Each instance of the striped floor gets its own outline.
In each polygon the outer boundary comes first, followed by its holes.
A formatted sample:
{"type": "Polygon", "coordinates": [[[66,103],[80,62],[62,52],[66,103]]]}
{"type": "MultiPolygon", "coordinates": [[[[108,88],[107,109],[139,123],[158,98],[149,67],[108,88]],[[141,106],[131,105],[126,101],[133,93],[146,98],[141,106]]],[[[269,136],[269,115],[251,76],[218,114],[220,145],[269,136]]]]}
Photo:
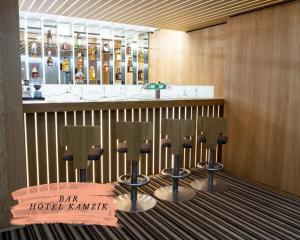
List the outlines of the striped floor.
{"type": "MultiPolygon", "coordinates": [[[[285,240],[294,239],[300,239],[300,201],[295,199],[278,194],[252,183],[224,172],[217,174],[217,178],[231,184],[230,190],[224,193],[211,194],[207,193],[197,192],[197,196],[192,200],[184,203],[176,204],[158,201],[155,208],[146,212],[137,214],[119,213],[117,214],[124,227],[118,228],[95,226],[77,226],[61,224],[41,225],[33,225],[0,234],[0,240],[5,239],[20,239],[24,240],[57,239],[61,240],[70,239],[102,239],[123,240],[128,239],[132,240],[143,239],[182,239],[187,240],[198,239],[220,239],[224,240],[243,239],[281,239],[285,240]]],[[[171,184],[170,179],[159,177],[153,177],[150,184],[140,189],[140,192],[153,195],[153,191],[159,187],[171,184]]],[[[189,186],[189,182],[194,179],[205,178],[206,173],[198,170],[193,172],[189,179],[181,181],[182,185],[189,186]]],[[[118,186],[116,188],[119,193],[129,192],[126,188],[118,186]]]]}

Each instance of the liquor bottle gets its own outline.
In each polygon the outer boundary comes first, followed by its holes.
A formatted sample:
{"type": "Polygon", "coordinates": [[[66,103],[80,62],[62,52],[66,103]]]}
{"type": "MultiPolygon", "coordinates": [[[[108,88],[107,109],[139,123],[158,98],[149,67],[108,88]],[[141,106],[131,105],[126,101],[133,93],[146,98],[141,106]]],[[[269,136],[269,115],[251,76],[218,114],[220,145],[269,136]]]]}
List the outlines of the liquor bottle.
{"type": "Polygon", "coordinates": [[[95,67],[94,66],[90,66],[89,71],[89,79],[91,80],[95,80],[96,78],[96,74],[95,67]]]}
{"type": "Polygon", "coordinates": [[[33,65],[32,72],[32,78],[37,79],[39,76],[38,69],[37,71],[37,66],[35,65],[33,65]]]}
{"type": "Polygon", "coordinates": [[[62,71],[67,72],[71,71],[70,70],[70,63],[68,59],[66,58],[64,58],[62,62],[62,71]]]}
{"type": "Polygon", "coordinates": [[[47,65],[49,66],[53,66],[53,61],[51,55],[51,51],[48,51],[47,65]]]}
{"type": "Polygon", "coordinates": [[[103,61],[103,72],[109,72],[109,68],[108,61],[103,61]]]}
{"type": "Polygon", "coordinates": [[[37,46],[36,42],[33,41],[32,44],[31,49],[31,53],[32,57],[36,57],[37,55],[37,46]]]}
{"type": "Polygon", "coordinates": [[[51,30],[48,30],[47,35],[47,42],[48,46],[51,46],[52,44],[52,35],[51,30]]]}
{"type": "Polygon", "coordinates": [[[90,46],[88,50],[89,54],[89,60],[93,60],[92,61],[96,60],[96,51],[97,53],[96,48],[95,46],[90,46]]]}
{"type": "Polygon", "coordinates": [[[109,42],[108,41],[104,41],[103,44],[103,53],[109,53],[110,51],[109,42]]]}
{"type": "Polygon", "coordinates": [[[122,56],[120,50],[120,48],[117,48],[116,51],[116,61],[122,61],[122,56]]]}
{"type": "Polygon", "coordinates": [[[77,49],[81,49],[83,45],[83,43],[82,39],[79,32],[78,34],[77,32],[77,36],[76,47],[77,49]]]}
{"type": "Polygon", "coordinates": [[[65,40],[62,45],[62,46],[61,50],[64,51],[68,51],[69,49],[69,45],[66,40],[65,40]]]}
{"type": "Polygon", "coordinates": [[[131,48],[130,43],[127,43],[126,52],[127,55],[131,55],[131,48]]]}
{"type": "Polygon", "coordinates": [[[85,77],[81,70],[82,69],[79,69],[75,76],[75,80],[77,84],[83,84],[83,82],[85,77]]]}
{"type": "Polygon", "coordinates": [[[121,82],[122,78],[122,74],[120,68],[117,68],[116,77],[115,75],[116,80],[120,80],[121,82]]]}
{"type": "Polygon", "coordinates": [[[143,71],[144,70],[140,69],[138,71],[138,78],[139,84],[141,82],[142,85],[143,83],[143,71]]]}
{"type": "Polygon", "coordinates": [[[132,57],[129,57],[128,60],[128,64],[127,71],[129,72],[133,72],[133,68],[132,57]]]}
{"type": "Polygon", "coordinates": [[[77,61],[76,59],[77,65],[77,69],[82,69],[83,67],[83,58],[80,51],[79,53],[78,51],[77,61]]]}
{"type": "Polygon", "coordinates": [[[138,54],[138,61],[139,63],[143,63],[144,61],[144,55],[142,50],[140,50],[138,54]]]}

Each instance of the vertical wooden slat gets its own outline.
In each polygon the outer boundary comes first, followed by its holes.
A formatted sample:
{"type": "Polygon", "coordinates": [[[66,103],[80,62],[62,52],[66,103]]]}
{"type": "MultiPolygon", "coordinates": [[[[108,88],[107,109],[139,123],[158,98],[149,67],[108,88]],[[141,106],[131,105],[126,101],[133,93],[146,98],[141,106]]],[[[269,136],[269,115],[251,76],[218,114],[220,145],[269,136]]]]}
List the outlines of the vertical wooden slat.
{"type": "MultiPolygon", "coordinates": [[[[101,182],[100,175],[100,165],[101,159],[100,157],[99,161],[95,161],[94,165],[94,169],[92,174],[94,175],[95,181],[95,182],[99,183],[101,182]]],[[[98,110],[93,110],[93,112],[91,116],[92,120],[92,124],[95,126],[100,126],[101,128],[100,119],[100,111],[98,110]]],[[[101,138],[101,129],[100,132],[98,133],[100,136],[100,140],[101,138]]],[[[99,146],[100,148],[101,146],[101,140],[99,146]]]]}
{"type": "MultiPolygon", "coordinates": [[[[167,163],[166,148],[162,148],[161,146],[161,142],[160,140],[159,149],[161,156],[161,169],[167,168],[167,163]]],[[[166,108],[162,108],[161,113],[161,120],[164,119],[166,119],[167,110],[166,108]]],[[[166,137],[166,136],[161,134],[160,137],[160,139],[165,139],[166,137]]]]}
{"type": "MultiPolygon", "coordinates": [[[[128,166],[127,161],[128,161],[127,158],[127,154],[126,153],[122,156],[124,156],[124,174],[127,174],[127,164],[128,166]]],[[[127,116],[128,114],[127,113],[127,109],[124,109],[124,119],[125,123],[127,121],[131,121],[129,120],[128,120],[127,116]]]]}
{"type": "MultiPolygon", "coordinates": [[[[70,182],[74,182],[76,181],[75,174],[75,170],[73,168],[73,161],[68,161],[68,163],[66,165],[68,169],[68,181],[70,182]]],[[[73,125],[75,124],[74,119],[74,112],[66,112],[66,117],[65,121],[66,125],[73,125]]]]}
{"type": "MultiPolygon", "coordinates": [[[[104,150],[104,144],[103,127],[103,110],[100,110],[99,114],[100,124],[100,132],[101,130],[100,134],[101,146],[104,150]]],[[[101,157],[100,162],[100,182],[103,183],[104,183],[104,153],[101,157]]]]}
{"type": "Polygon", "coordinates": [[[37,170],[36,166],[35,139],[34,117],[34,114],[30,113],[31,114],[28,113],[26,117],[27,119],[26,123],[28,124],[26,126],[27,130],[27,134],[28,154],[28,163],[29,181],[29,185],[32,186],[37,184],[37,170]]]}
{"type": "Polygon", "coordinates": [[[25,151],[25,159],[26,175],[26,186],[29,187],[30,185],[30,179],[29,168],[28,151],[28,142],[27,125],[27,115],[28,114],[24,113],[24,135],[25,151]]]}
{"type": "MultiPolygon", "coordinates": [[[[194,134],[188,138],[190,139],[192,144],[192,148],[187,150],[187,157],[186,155],[187,161],[186,168],[191,168],[192,164],[192,156],[193,148],[195,148],[195,143],[194,145],[195,138],[195,134],[194,134]]],[[[185,113],[185,118],[188,119],[192,120],[193,118],[193,116],[192,107],[189,107],[185,106],[185,110],[186,114],[185,113]]]]}
{"type": "Polygon", "coordinates": [[[47,114],[48,124],[48,140],[49,158],[49,164],[50,182],[52,183],[56,182],[57,178],[56,177],[56,153],[55,134],[55,121],[54,112],[50,112],[47,114]]]}
{"type": "Polygon", "coordinates": [[[38,132],[37,114],[35,111],[34,116],[34,132],[35,136],[34,137],[35,151],[35,155],[36,173],[37,185],[40,185],[40,175],[39,171],[40,173],[39,164],[39,151],[38,140],[39,142],[38,134],[39,130],[38,132]]]}
{"type": "Polygon", "coordinates": [[[110,131],[110,149],[111,157],[110,155],[111,167],[111,177],[110,181],[116,181],[117,179],[117,153],[116,136],[116,132],[113,130],[115,129],[114,126],[116,122],[116,111],[114,110],[110,110],[110,127],[109,125],[110,131]]]}
{"type": "MultiPolygon", "coordinates": [[[[144,154],[141,156],[140,167],[140,174],[146,174],[146,168],[147,160],[151,154],[150,155],[148,154],[144,154]]],[[[147,121],[146,116],[146,109],[141,109],[141,117],[140,115],[139,120],[143,121],[147,121]]],[[[152,141],[152,140],[150,141],[151,143],[152,141]]],[[[149,141],[145,141],[148,142],[149,142],[149,141]]]]}
{"type": "Polygon", "coordinates": [[[60,145],[59,141],[60,129],[65,123],[65,116],[64,112],[57,112],[57,149],[58,147],[57,159],[59,174],[58,182],[64,182],[66,178],[66,164],[64,160],[63,159],[63,154],[65,150],[65,147],[60,145]]]}
{"type": "MultiPolygon", "coordinates": [[[[84,123],[83,125],[87,126],[91,126],[92,124],[92,111],[84,111],[82,112],[83,116],[83,121],[84,119],[83,123],[84,123]]],[[[93,170],[93,165],[95,165],[95,161],[90,161],[90,163],[87,169],[87,181],[89,182],[93,182],[93,175],[94,177],[93,170]]]]}
{"type": "Polygon", "coordinates": [[[199,135],[198,128],[198,121],[199,107],[197,106],[195,107],[191,107],[192,109],[191,111],[192,117],[195,121],[196,125],[195,135],[193,139],[193,143],[194,149],[192,152],[192,157],[191,155],[192,160],[192,164],[191,167],[195,167],[196,165],[200,160],[198,152],[199,147],[198,140],[198,133],[199,135]]]}
{"type": "Polygon", "coordinates": [[[46,165],[47,182],[49,185],[50,181],[50,177],[49,164],[49,149],[48,145],[49,147],[48,140],[49,142],[48,129],[48,114],[49,113],[45,112],[45,118],[44,116],[45,122],[45,149],[46,165]]]}
{"type": "Polygon", "coordinates": [[[47,182],[47,161],[46,146],[46,142],[45,123],[45,114],[43,113],[37,113],[37,125],[38,133],[37,131],[38,141],[38,148],[39,168],[39,178],[40,184],[46,184],[47,182]]]}
{"type": "Polygon", "coordinates": [[[105,183],[109,182],[110,164],[110,151],[109,127],[109,111],[107,110],[102,110],[102,127],[103,145],[104,152],[103,156],[103,160],[101,168],[102,168],[101,174],[102,174],[103,183],[105,183]],[[103,169],[102,167],[103,165],[103,169]]]}
{"type": "MultiPolygon", "coordinates": [[[[119,176],[124,174],[125,172],[125,156],[126,155],[117,153],[119,165],[119,176]]],[[[124,119],[124,111],[122,110],[118,110],[118,121],[124,121],[127,119],[124,119]]]]}
{"type": "Polygon", "coordinates": [[[159,166],[158,172],[160,173],[163,168],[162,165],[163,164],[162,161],[161,143],[161,126],[162,112],[162,108],[159,108],[158,122],[159,126],[158,125],[159,129],[157,141],[158,141],[157,145],[158,143],[158,148],[159,164],[158,162],[159,166]]]}

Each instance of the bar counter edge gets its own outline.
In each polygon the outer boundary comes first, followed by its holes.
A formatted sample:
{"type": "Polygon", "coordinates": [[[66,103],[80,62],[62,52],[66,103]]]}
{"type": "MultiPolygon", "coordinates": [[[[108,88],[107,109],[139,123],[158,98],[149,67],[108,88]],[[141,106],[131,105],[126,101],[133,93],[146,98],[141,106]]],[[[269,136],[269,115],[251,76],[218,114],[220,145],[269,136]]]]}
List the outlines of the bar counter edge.
{"type": "Polygon", "coordinates": [[[146,108],[169,107],[191,106],[214,105],[224,105],[224,99],[220,98],[198,98],[194,99],[162,99],[124,100],[110,100],[108,99],[104,101],[76,101],[78,102],[68,101],[64,102],[60,101],[23,101],[23,113],[46,112],[69,111],[78,111],[98,109],[106,110],[107,109],[129,109],[146,108]]]}

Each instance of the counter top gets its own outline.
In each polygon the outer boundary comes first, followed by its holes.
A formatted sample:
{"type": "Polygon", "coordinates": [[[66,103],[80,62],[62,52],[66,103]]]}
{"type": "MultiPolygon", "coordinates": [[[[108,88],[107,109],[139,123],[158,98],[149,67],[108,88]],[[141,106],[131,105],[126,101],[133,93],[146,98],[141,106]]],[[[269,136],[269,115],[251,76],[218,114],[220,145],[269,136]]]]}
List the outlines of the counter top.
{"type": "Polygon", "coordinates": [[[84,100],[78,101],[39,101],[23,101],[23,111],[27,113],[38,112],[44,112],[67,111],[75,111],[107,109],[118,109],[141,108],[146,108],[169,107],[189,106],[214,105],[224,105],[224,99],[218,98],[192,98],[182,99],[184,98],[176,99],[116,99],[104,98],[103,100],[93,101],[84,100]]]}

